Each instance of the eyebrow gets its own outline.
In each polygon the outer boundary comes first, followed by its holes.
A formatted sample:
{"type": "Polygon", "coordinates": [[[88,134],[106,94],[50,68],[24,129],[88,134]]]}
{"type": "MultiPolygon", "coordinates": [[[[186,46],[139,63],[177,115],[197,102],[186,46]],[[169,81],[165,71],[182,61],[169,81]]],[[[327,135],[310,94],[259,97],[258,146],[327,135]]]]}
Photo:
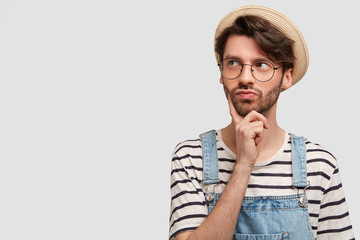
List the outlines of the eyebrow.
{"type": "Polygon", "coordinates": [[[226,59],[232,59],[241,60],[241,58],[235,56],[229,55],[225,55],[227,56],[223,58],[226,59]]]}
{"type": "MultiPolygon", "coordinates": [[[[274,62],[270,59],[265,57],[261,57],[259,58],[255,58],[250,61],[253,62],[266,60],[264,61],[268,61],[274,64],[274,62]]],[[[230,55],[225,55],[227,56],[223,59],[231,59],[240,60],[238,61],[243,62],[242,59],[236,56],[230,55]]]]}

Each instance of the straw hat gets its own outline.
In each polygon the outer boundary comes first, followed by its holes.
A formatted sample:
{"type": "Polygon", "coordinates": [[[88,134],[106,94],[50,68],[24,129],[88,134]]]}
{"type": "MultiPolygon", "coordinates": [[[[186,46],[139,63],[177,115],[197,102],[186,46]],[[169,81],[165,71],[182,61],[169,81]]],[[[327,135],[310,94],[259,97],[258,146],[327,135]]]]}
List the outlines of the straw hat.
{"type": "MultiPolygon", "coordinates": [[[[291,20],[281,13],[270,8],[264,7],[263,6],[249,5],[250,6],[245,6],[235,9],[226,15],[220,22],[216,30],[215,37],[215,46],[216,44],[216,40],[226,27],[230,27],[239,16],[252,15],[258,16],[263,18],[267,20],[277,27],[278,29],[295,42],[294,47],[294,53],[296,58],[294,64],[292,76],[293,76],[293,85],[297,83],[305,74],[307,70],[309,62],[309,55],[306,43],[304,38],[302,34],[295,24],[291,20]]],[[[220,57],[215,50],[215,54],[217,62],[220,62],[220,57]]]]}

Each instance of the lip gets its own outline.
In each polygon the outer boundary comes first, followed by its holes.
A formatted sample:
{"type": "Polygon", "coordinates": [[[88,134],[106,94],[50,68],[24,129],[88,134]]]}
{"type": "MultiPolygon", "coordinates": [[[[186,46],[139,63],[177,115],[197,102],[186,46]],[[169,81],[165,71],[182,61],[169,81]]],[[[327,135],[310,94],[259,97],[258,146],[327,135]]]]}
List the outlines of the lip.
{"type": "Polygon", "coordinates": [[[236,95],[243,99],[251,99],[255,98],[258,94],[256,92],[249,90],[239,90],[235,92],[235,96],[236,95]]]}

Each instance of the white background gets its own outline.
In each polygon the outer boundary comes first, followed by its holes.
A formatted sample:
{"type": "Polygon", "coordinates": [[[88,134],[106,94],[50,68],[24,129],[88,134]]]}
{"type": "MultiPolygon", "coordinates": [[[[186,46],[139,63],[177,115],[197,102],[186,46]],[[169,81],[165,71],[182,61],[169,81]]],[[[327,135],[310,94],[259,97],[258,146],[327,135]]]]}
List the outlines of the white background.
{"type": "Polygon", "coordinates": [[[259,4],[275,8],[290,17],[303,32],[310,51],[310,64],[308,72],[302,81],[282,94],[279,104],[278,115],[279,124],[284,128],[324,146],[337,157],[354,229],[357,236],[360,230],[359,196],[359,140],[360,129],[359,90],[360,19],[357,2],[348,0],[338,1],[204,1],[159,1],[62,0],[57,1],[35,0],[0,0],[0,239],[167,239],[170,197],[169,184],[171,153],[177,142],[195,138],[204,131],[225,127],[230,119],[213,52],[213,37],[217,24],[226,13],[236,7],[247,4],[259,4]]]}

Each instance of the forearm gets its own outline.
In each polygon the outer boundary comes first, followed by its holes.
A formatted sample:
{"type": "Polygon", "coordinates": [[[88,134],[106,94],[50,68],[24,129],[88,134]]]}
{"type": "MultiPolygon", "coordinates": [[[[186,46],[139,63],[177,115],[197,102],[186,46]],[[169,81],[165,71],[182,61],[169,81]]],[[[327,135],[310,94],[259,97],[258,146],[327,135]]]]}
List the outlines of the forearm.
{"type": "MultiPolygon", "coordinates": [[[[233,236],[243,199],[245,195],[249,180],[252,170],[260,151],[259,144],[261,142],[264,130],[269,128],[266,118],[262,115],[255,111],[250,112],[245,118],[241,117],[237,112],[230,98],[228,96],[231,117],[232,115],[232,122],[225,130],[235,133],[235,142],[237,159],[231,176],[229,181],[219,200],[214,208],[205,220],[195,231],[177,235],[177,240],[231,240],[233,236]]],[[[232,134],[228,133],[230,140],[232,134]]]]}
{"type": "Polygon", "coordinates": [[[245,194],[252,168],[243,166],[240,164],[236,164],[231,177],[217,204],[216,205],[213,210],[202,224],[193,232],[185,239],[190,240],[199,240],[203,239],[210,240],[225,240],[232,239],[238,217],[243,199],[245,194]]]}

